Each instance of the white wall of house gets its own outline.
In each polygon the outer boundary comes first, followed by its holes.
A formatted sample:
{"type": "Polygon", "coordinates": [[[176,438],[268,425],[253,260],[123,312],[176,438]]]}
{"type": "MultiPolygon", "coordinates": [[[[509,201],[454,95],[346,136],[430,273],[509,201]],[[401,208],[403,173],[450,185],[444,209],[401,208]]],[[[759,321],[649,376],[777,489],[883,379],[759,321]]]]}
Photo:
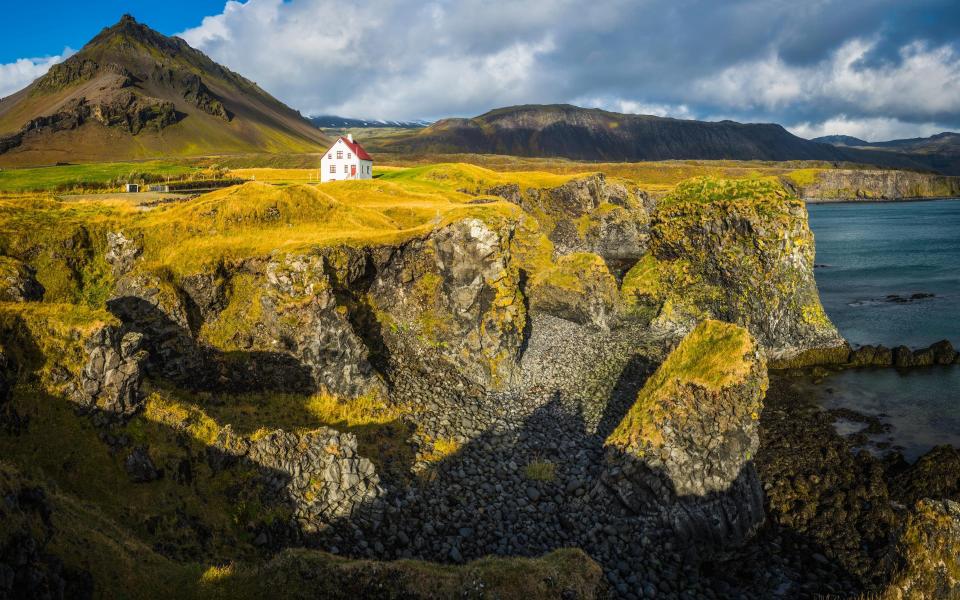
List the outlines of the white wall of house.
{"type": "Polygon", "coordinates": [[[324,182],[354,179],[372,179],[372,168],[373,162],[369,160],[363,160],[356,156],[354,152],[344,140],[340,137],[321,158],[320,173],[320,181],[324,182]]]}

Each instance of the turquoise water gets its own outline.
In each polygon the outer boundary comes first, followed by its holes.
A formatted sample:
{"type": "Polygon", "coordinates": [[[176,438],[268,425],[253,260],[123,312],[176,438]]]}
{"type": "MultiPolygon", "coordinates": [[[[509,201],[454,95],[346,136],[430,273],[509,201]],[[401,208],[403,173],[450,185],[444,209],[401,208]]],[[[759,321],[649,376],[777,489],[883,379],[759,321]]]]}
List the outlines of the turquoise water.
{"type": "MultiPolygon", "coordinates": [[[[922,347],[944,338],[960,347],[960,199],[922,202],[817,204],[807,205],[817,250],[815,276],[825,310],[841,332],[853,344],[876,343],[922,347]]],[[[892,425],[891,433],[874,442],[892,442],[911,461],[936,444],[960,445],[960,366],[908,370],[880,369],[848,370],[828,377],[816,390],[825,408],[843,407],[876,416],[892,425]]]]}

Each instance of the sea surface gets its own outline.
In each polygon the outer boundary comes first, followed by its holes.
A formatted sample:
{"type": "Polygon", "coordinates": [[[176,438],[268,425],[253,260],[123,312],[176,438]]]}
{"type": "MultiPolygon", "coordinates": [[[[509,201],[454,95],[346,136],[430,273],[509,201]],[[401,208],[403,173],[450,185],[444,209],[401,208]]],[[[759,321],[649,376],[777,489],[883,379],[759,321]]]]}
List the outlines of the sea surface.
{"type": "MultiPolygon", "coordinates": [[[[815,275],[824,308],[839,330],[853,344],[883,344],[891,347],[903,344],[917,349],[946,338],[960,347],[960,199],[912,202],[809,204],[810,224],[816,239],[816,262],[815,275]]],[[[861,413],[876,416],[892,426],[891,433],[875,442],[890,442],[901,449],[908,460],[913,460],[937,444],[950,444],[960,447],[960,365],[898,371],[892,368],[847,370],[830,376],[814,388],[825,408],[849,408],[861,413]]],[[[850,423],[838,423],[838,427],[850,427],[850,423]]]]}

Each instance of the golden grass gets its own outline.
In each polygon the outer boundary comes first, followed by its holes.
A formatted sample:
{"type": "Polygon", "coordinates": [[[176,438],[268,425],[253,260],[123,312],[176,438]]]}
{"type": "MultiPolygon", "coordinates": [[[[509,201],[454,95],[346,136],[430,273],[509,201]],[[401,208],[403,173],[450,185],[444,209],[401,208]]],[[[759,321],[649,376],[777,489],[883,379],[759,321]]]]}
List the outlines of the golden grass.
{"type": "Polygon", "coordinates": [[[267,255],[274,252],[303,252],[316,247],[343,244],[362,246],[397,243],[429,232],[448,223],[472,216],[492,223],[519,213],[519,208],[502,201],[479,205],[468,204],[470,197],[457,192],[424,185],[375,180],[330,183],[320,187],[297,185],[280,188],[258,181],[210,193],[191,201],[151,211],[134,222],[144,235],[145,256],[152,266],[166,266],[176,272],[188,273],[220,261],[267,255]]]}

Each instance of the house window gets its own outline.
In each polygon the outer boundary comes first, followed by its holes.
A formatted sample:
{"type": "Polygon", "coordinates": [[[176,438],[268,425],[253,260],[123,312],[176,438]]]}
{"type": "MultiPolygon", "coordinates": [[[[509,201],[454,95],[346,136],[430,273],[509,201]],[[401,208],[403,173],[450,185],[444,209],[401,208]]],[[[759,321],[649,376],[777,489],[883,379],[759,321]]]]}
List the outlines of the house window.
{"type": "Polygon", "coordinates": [[[336,172],[336,166],[335,164],[331,164],[329,168],[329,172],[333,174],[337,173],[336,172]]]}
{"type": "Polygon", "coordinates": [[[343,151],[339,151],[339,149],[336,153],[337,155],[337,159],[343,159],[343,151]]]}
{"type": "Polygon", "coordinates": [[[333,154],[331,153],[329,153],[327,158],[330,159],[334,158],[333,157],[333,154]]]}
{"type": "Polygon", "coordinates": [[[347,159],[352,159],[352,153],[347,153],[347,159]]]}

